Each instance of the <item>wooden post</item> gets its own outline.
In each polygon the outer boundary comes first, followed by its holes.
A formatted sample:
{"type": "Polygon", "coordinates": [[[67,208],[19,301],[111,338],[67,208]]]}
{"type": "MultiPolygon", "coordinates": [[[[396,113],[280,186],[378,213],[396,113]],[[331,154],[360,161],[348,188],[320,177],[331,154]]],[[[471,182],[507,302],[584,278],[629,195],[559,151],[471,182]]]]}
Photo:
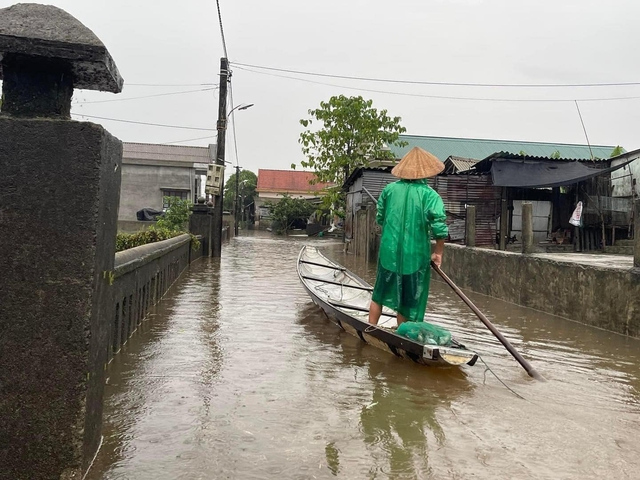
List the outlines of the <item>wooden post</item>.
{"type": "Polygon", "coordinates": [[[476,247],[476,207],[473,205],[467,205],[466,210],[466,229],[465,242],[466,246],[471,247],[476,247]]]}
{"type": "Polygon", "coordinates": [[[611,245],[614,246],[615,246],[616,234],[616,226],[614,225],[612,225],[612,240],[611,245]]]}
{"type": "Polygon", "coordinates": [[[522,203],[522,254],[528,254],[533,253],[534,247],[533,222],[533,206],[530,202],[522,203]]]}
{"type": "Polygon", "coordinates": [[[499,250],[506,250],[508,233],[507,233],[509,221],[508,214],[508,202],[505,196],[506,189],[503,187],[503,196],[501,204],[500,229],[500,235],[499,250]]]}

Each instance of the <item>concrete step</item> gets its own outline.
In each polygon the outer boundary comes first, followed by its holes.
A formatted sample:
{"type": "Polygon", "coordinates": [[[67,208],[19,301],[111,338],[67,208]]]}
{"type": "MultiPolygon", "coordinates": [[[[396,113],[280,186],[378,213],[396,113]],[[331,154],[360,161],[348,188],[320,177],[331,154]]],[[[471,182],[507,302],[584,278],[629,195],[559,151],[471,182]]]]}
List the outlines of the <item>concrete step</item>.
{"type": "Polygon", "coordinates": [[[574,246],[571,244],[562,244],[558,245],[552,244],[546,244],[544,250],[548,253],[557,253],[570,252],[574,252],[574,246]]]}
{"type": "Polygon", "coordinates": [[[606,246],[604,252],[604,253],[609,254],[629,255],[633,255],[634,254],[632,246],[619,246],[617,242],[615,246],[606,246]]]}
{"type": "Polygon", "coordinates": [[[634,245],[634,240],[630,240],[627,239],[623,240],[616,240],[615,245],[616,247],[620,246],[621,247],[633,247],[634,245]]]}

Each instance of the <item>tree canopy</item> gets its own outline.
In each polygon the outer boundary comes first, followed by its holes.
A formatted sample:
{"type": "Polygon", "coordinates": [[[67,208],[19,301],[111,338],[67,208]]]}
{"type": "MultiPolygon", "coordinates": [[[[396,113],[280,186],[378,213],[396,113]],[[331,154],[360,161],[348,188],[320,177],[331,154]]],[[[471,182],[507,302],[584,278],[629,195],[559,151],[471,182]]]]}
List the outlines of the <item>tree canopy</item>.
{"type": "Polygon", "coordinates": [[[292,228],[293,224],[299,220],[305,220],[314,213],[316,207],[306,200],[294,198],[285,193],[277,203],[269,202],[265,203],[270,209],[272,224],[276,232],[281,233],[285,233],[292,228]]]}
{"type": "MultiPolygon", "coordinates": [[[[243,208],[251,204],[254,200],[256,194],[257,178],[256,174],[248,170],[240,170],[238,179],[239,183],[239,195],[244,198],[244,203],[243,208]]],[[[235,204],[236,196],[236,173],[233,173],[225,184],[224,188],[223,203],[223,208],[228,211],[232,212],[235,204]]]]}
{"type": "Polygon", "coordinates": [[[387,148],[391,145],[405,146],[406,142],[399,141],[399,135],[407,130],[400,125],[401,118],[389,116],[387,110],[374,109],[372,100],[365,100],[362,96],[352,97],[342,95],[331,97],[328,102],[321,102],[319,108],[307,111],[311,118],[300,120],[301,125],[307,129],[300,134],[299,142],[306,159],[301,162],[302,167],[314,169],[318,182],[329,182],[335,185],[329,193],[328,200],[334,203],[340,195],[340,190],[343,184],[356,167],[368,165],[371,160],[382,159],[393,159],[395,155],[387,148]]]}

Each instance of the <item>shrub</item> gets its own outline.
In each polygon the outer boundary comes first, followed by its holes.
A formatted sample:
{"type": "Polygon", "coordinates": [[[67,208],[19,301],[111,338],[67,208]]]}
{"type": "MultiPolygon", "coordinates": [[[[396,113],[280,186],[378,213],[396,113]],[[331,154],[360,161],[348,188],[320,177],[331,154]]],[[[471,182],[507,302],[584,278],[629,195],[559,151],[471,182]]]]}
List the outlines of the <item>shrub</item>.
{"type": "Polygon", "coordinates": [[[193,250],[198,250],[200,247],[200,243],[195,236],[186,231],[189,218],[191,212],[190,208],[191,204],[188,200],[184,200],[174,197],[165,197],[164,200],[168,205],[166,212],[158,220],[156,225],[152,226],[145,230],[131,234],[125,233],[118,233],[116,239],[116,252],[118,252],[143,245],[169,239],[186,233],[191,235],[191,242],[193,250]]]}
{"type": "Polygon", "coordinates": [[[117,252],[125,250],[150,243],[156,242],[169,239],[184,233],[185,232],[174,231],[164,228],[160,228],[156,226],[153,226],[146,230],[130,234],[126,233],[118,233],[116,239],[116,250],[117,252]]]}

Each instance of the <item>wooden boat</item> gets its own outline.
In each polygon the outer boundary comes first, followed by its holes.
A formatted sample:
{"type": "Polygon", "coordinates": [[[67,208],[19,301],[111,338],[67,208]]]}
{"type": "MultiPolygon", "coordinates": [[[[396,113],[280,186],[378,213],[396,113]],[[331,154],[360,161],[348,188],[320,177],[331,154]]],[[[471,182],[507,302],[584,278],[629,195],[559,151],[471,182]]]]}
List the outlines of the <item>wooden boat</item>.
{"type": "Polygon", "coordinates": [[[331,321],[347,332],[358,337],[365,342],[400,357],[412,360],[418,364],[448,366],[475,365],[478,355],[453,339],[447,346],[425,345],[395,333],[394,329],[397,325],[397,318],[394,312],[384,306],[378,327],[368,324],[368,314],[372,291],[372,286],[342,266],[328,259],[316,247],[304,246],[298,256],[297,271],[302,284],[314,303],[322,309],[331,321]]]}

